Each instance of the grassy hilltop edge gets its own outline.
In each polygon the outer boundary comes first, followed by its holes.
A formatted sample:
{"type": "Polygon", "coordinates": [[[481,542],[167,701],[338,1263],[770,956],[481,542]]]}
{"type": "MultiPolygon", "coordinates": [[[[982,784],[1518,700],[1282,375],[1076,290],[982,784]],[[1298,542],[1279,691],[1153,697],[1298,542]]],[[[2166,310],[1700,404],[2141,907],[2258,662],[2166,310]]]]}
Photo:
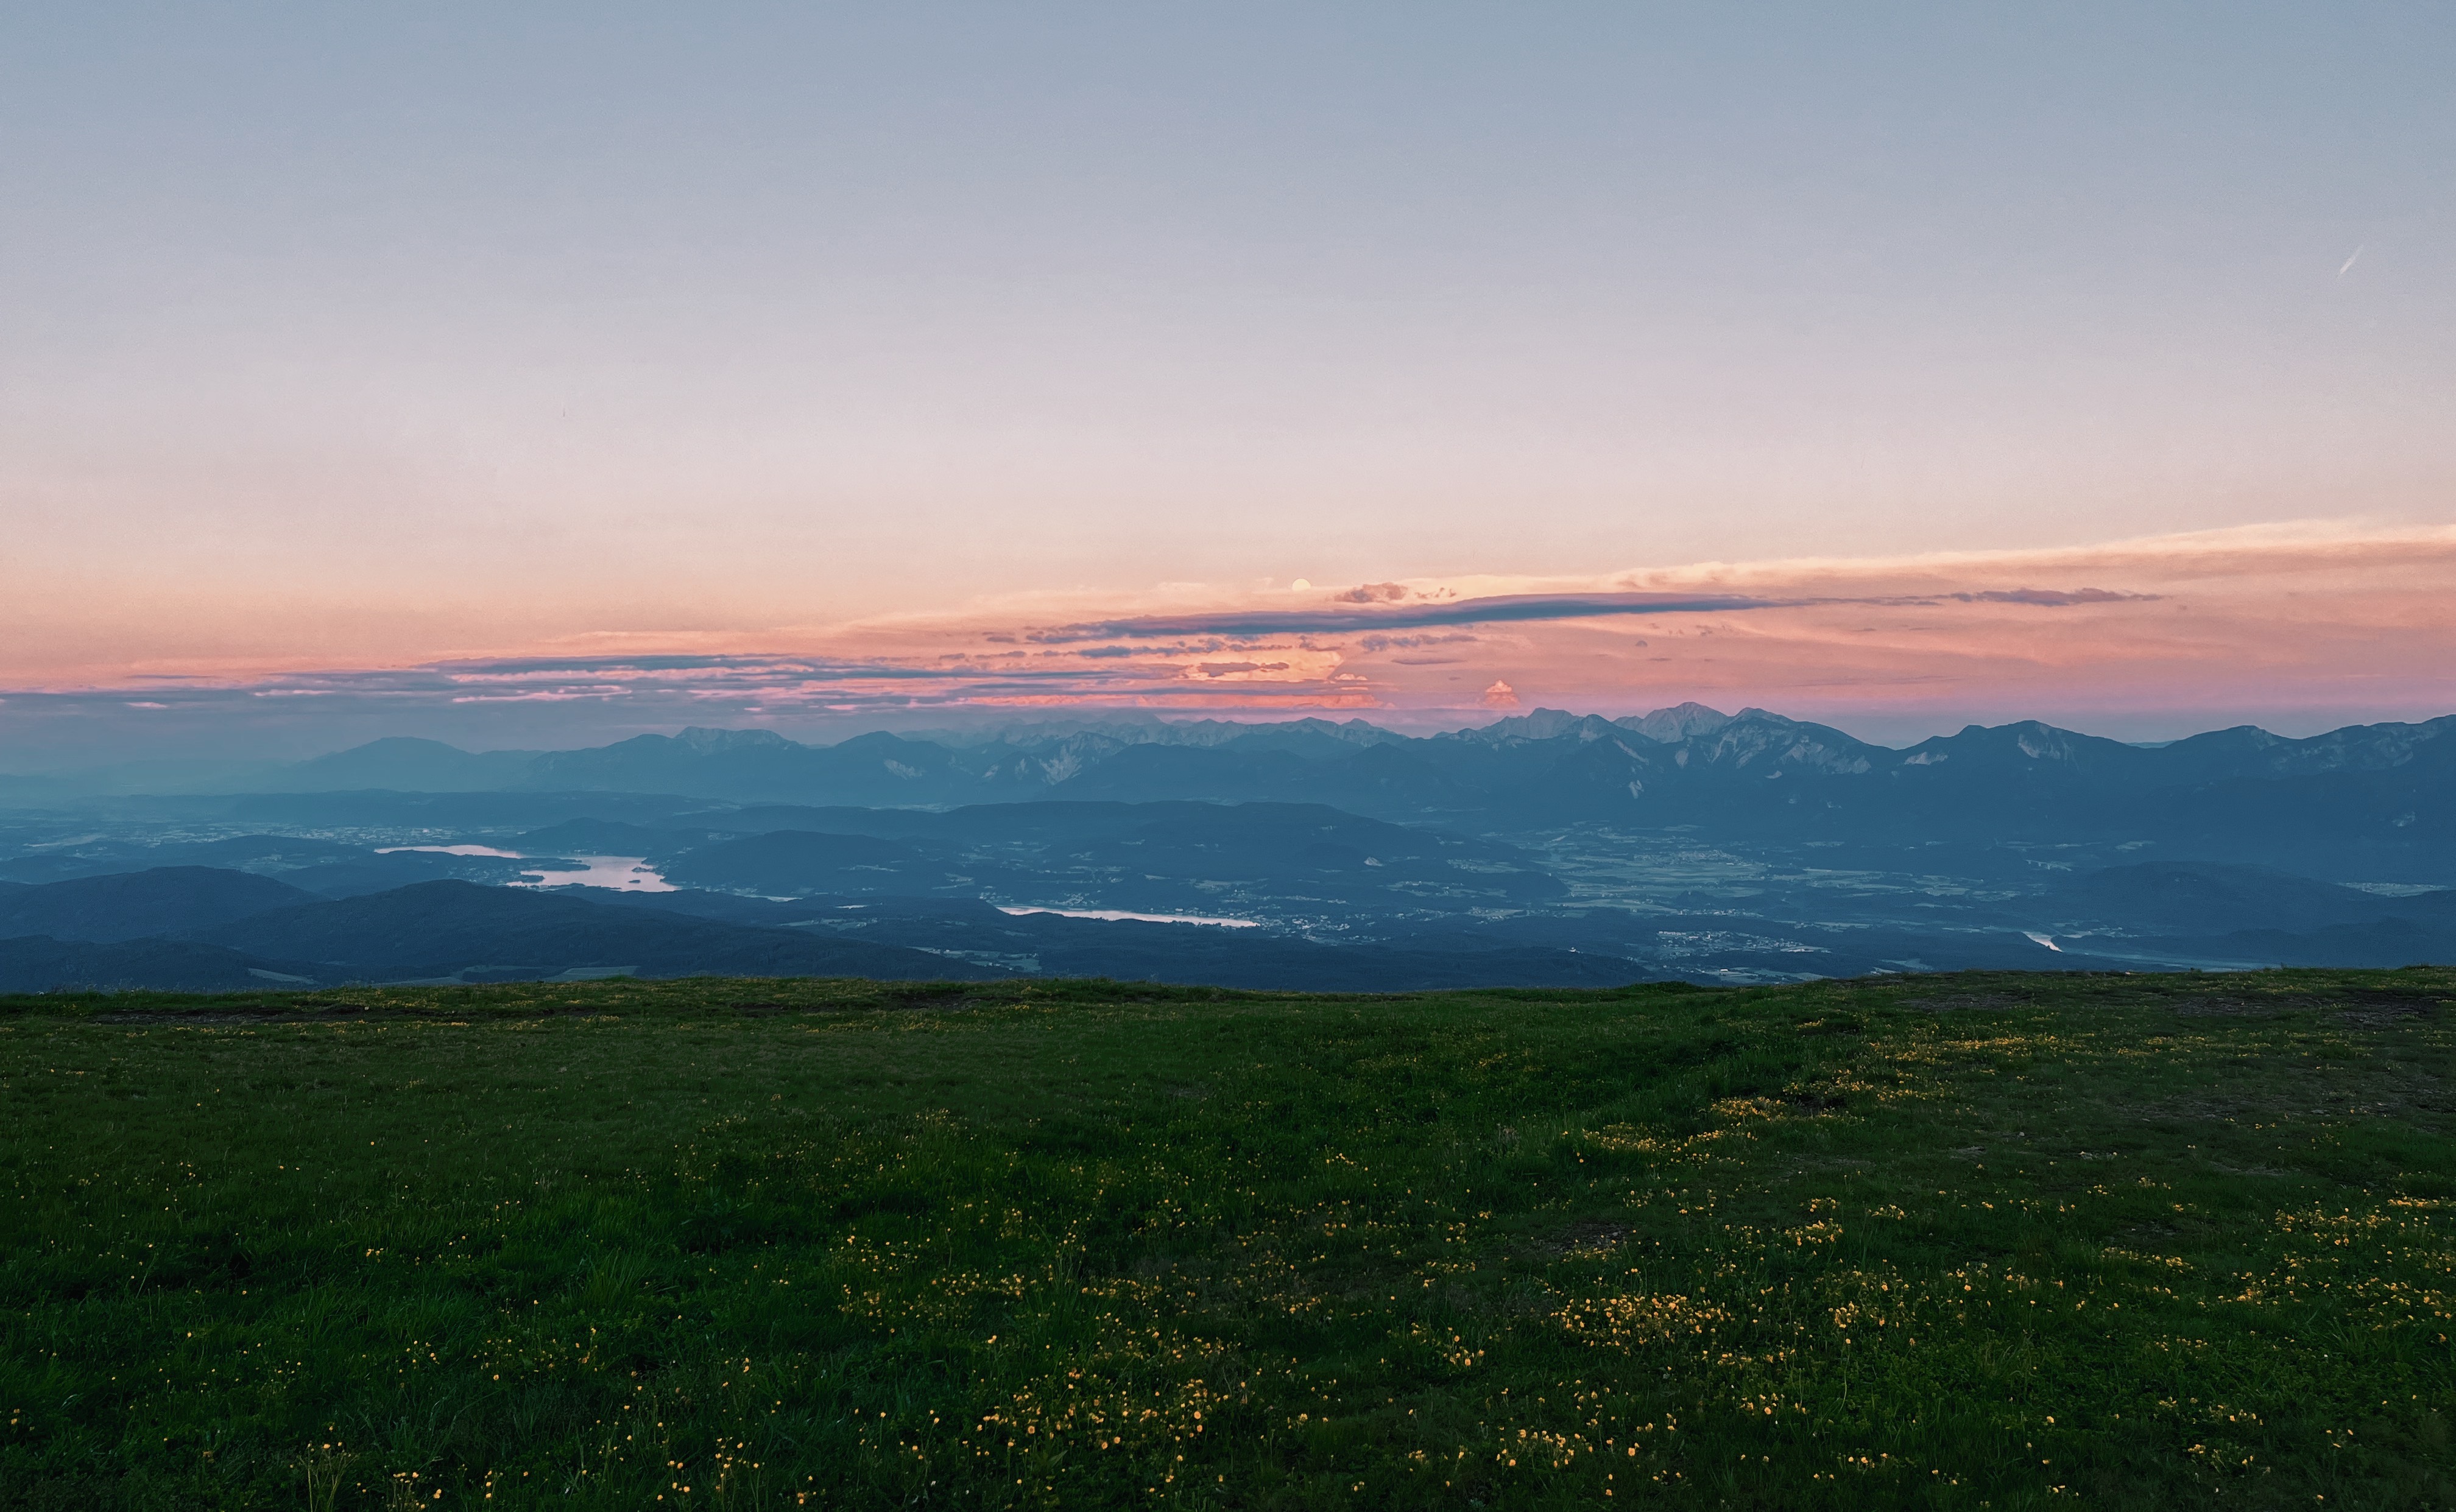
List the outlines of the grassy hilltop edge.
{"type": "Polygon", "coordinates": [[[2188,975],[1958,974],[1761,988],[1320,995],[1077,982],[926,984],[711,979],[200,996],[133,994],[0,998],[0,1499],[22,1507],[1417,1505],[2456,1505],[2456,970],[2188,975]]]}

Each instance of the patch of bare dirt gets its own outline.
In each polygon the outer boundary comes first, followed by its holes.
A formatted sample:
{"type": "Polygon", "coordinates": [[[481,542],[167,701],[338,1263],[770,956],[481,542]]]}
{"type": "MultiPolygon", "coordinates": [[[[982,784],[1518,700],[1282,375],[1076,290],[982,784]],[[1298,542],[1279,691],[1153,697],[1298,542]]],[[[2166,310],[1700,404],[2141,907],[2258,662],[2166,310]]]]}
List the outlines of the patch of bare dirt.
{"type": "Polygon", "coordinates": [[[2387,1028],[2403,1020],[2435,1018],[2444,1003],[2438,997],[2383,990],[2359,990],[2345,995],[2351,1002],[2336,1015],[2343,1023],[2361,1028],[2387,1028]]]}

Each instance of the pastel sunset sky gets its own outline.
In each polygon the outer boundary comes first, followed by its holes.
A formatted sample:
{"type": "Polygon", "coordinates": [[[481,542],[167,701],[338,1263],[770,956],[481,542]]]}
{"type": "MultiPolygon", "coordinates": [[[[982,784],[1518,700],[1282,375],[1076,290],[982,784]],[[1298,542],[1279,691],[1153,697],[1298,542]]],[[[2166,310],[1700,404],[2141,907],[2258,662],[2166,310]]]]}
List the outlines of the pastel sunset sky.
{"type": "Polygon", "coordinates": [[[1617,714],[1691,699],[1817,718],[1880,740],[2029,716],[2137,740],[2250,721],[2287,732],[2456,710],[2456,12],[2442,5],[1708,6],[231,6],[14,7],[0,64],[0,772],[162,754],[303,755],[393,733],[481,746],[580,745],[686,725],[768,725],[806,739],[1029,712],[1361,717],[1419,729],[1541,705],[1617,714]]]}

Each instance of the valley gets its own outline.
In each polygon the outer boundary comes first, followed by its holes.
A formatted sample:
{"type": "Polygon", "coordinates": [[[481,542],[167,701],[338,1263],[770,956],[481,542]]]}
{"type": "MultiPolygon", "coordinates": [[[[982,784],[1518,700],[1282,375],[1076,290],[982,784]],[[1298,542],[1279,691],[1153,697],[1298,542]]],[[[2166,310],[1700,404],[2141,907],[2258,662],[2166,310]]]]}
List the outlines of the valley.
{"type": "Polygon", "coordinates": [[[2035,725],[1977,728],[1898,751],[1757,710],[1731,717],[1691,705],[1615,722],[1546,711],[1421,740],[1356,722],[1016,725],[971,738],[872,735],[815,747],[752,729],[641,737],[591,751],[471,755],[428,742],[385,741],[301,765],[276,791],[88,795],[0,814],[0,983],[18,991],[97,986],[187,989],[257,982],[492,981],[622,974],[1085,975],[1297,990],[1769,983],[1966,969],[2241,971],[2279,966],[2382,967],[2456,959],[2456,721],[2348,728],[2300,742],[2235,729],[2145,749],[2035,725]]]}

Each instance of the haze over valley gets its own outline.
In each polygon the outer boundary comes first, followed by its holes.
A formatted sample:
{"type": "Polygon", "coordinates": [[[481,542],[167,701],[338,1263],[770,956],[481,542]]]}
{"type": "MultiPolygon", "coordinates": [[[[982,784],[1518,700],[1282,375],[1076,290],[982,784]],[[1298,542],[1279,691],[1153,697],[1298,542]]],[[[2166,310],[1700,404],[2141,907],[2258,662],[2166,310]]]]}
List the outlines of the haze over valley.
{"type": "Polygon", "coordinates": [[[16,991],[95,986],[202,989],[645,975],[1096,976],[1313,990],[1771,982],[1982,967],[2104,971],[2401,965],[2456,954],[2456,719],[2350,727],[2294,741],[2244,726],[2143,747],[2031,724],[1968,729],[1897,749],[1754,708],[1731,716],[1693,703],[1613,721],[1544,709],[1435,736],[1406,736],[1361,720],[1259,723],[1095,719],[805,745],[761,729],[692,728],[579,750],[468,752],[433,740],[391,738],[256,774],[237,791],[78,793],[72,781],[19,782],[0,837],[0,983],[16,991]]]}

